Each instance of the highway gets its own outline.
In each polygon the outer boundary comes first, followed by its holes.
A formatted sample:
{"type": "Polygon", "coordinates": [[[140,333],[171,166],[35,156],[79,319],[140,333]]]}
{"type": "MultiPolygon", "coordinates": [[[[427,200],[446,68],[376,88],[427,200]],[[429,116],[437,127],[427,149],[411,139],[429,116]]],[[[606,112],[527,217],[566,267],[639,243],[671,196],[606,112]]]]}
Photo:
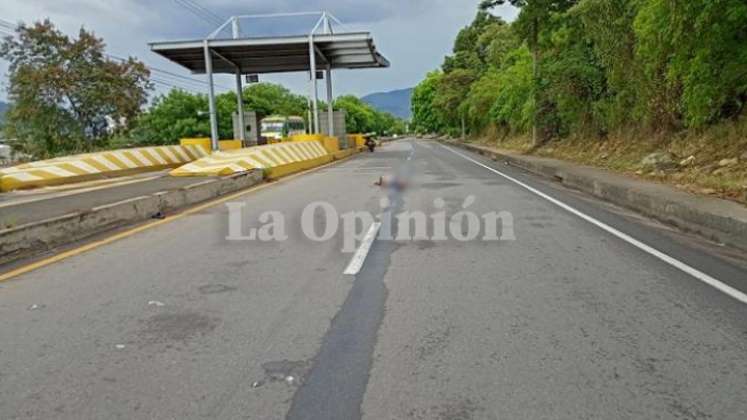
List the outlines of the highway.
{"type": "MultiPolygon", "coordinates": [[[[0,283],[0,419],[548,419],[747,419],[747,305],[739,298],[747,289],[747,257],[572,191],[512,167],[431,141],[406,139],[333,165],[275,182],[220,203],[0,283]],[[418,211],[430,216],[442,208],[449,216],[464,210],[480,216],[493,212],[512,215],[513,224],[499,226],[503,240],[461,240],[466,224],[459,224],[447,238],[386,239],[381,232],[402,233],[403,220],[385,218],[367,253],[364,240],[345,253],[343,233],[321,242],[308,239],[301,222],[308,204],[326,202],[340,215],[354,211],[386,216],[418,211]],[[268,210],[284,215],[287,241],[226,240],[233,222],[240,219],[243,234],[264,224],[257,217],[268,210]],[[395,174],[407,184],[397,188],[373,185],[380,177],[395,174]],[[355,274],[348,274],[356,255],[365,257],[355,274]],[[242,207],[242,214],[232,220],[228,209],[242,207]]],[[[316,232],[324,231],[326,220],[318,214],[311,219],[316,232]]],[[[355,224],[357,232],[366,233],[369,225],[355,224]]]]}

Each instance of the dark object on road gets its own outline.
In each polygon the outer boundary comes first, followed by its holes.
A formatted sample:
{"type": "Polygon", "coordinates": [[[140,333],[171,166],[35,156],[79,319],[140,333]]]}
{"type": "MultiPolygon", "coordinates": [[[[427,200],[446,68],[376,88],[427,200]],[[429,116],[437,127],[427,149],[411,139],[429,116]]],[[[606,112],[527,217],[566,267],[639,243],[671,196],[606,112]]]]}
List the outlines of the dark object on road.
{"type": "Polygon", "coordinates": [[[407,186],[407,182],[397,177],[391,176],[381,176],[378,181],[373,184],[381,187],[386,187],[394,189],[400,191],[404,190],[407,186]]]}
{"type": "Polygon", "coordinates": [[[369,137],[366,140],[365,144],[368,148],[370,152],[374,152],[376,145],[376,141],[369,137]]]}
{"type": "Polygon", "coordinates": [[[162,220],[166,218],[166,215],[162,212],[160,211],[156,213],[151,217],[154,219],[162,220]]]}

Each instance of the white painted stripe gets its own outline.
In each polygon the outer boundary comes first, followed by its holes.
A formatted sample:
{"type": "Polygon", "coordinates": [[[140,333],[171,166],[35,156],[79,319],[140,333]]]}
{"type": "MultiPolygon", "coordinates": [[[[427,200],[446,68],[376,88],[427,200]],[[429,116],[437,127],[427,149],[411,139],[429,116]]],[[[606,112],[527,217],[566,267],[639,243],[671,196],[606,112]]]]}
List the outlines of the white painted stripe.
{"type": "Polygon", "coordinates": [[[306,160],[310,159],[300,146],[299,143],[293,143],[290,145],[290,149],[298,156],[299,156],[300,160],[306,160]]]}
{"type": "Polygon", "coordinates": [[[43,178],[35,175],[33,175],[27,172],[20,172],[5,176],[2,178],[14,179],[22,182],[35,181],[41,180],[45,178],[43,178]]]}
{"type": "Polygon", "coordinates": [[[152,164],[139,150],[135,149],[131,150],[127,150],[133,157],[141,167],[151,166],[152,164]]]}
{"type": "Polygon", "coordinates": [[[61,164],[70,165],[76,168],[91,174],[95,174],[100,173],[100,170],[90,165],[84,161],[80,160],[82,161],[61,162],[61,164]]]}
{"type": "Polygon", "coordinates": [[[260,169],[264,169],[264,165],[254,159],[250,156],[248,156],[242,159],[242,160],[248,163],[256,168],[260,169]]]}
{"type": "Polygon", "coordinates": [[[77,176],[76,174],[67,170],[54,166],[48,166],[43,168],[31,169],[30,171],[42,172],[46,173],[51,174],[57,177],[68,177],[77,176]]]}
{"type": "Polygon", "coordinates": [[[171,149],[178,158],[179,156],[179,161],[184,163],[189,162],[192,160],[186,153],[182,148],[181,146],[171,146],[171,149]]]}
{"type": "Polygon", "coordinates": [[[747,294],[728,285],[648,245],[568,205],[514,178],[475,160],[446,146],[440,145],[445,149],[512,182],[545,199],[571,213],[617,237],[668,264],[715,288],[720,291],[743,303],[747,303],[747,294]]]}
{"type": "Polygon", "coordinates": [[[159,164],[164,165],[169,164],[156,150],[156,148],[152,148],[147,150],[143,150],[144,154],[145,152],[147,156],[150,156],[158,162],[159,164]]]}
{"type": "Polygon", "coordinates": [[[123,169],[115,165],[111,162],[102,156],[100,155],[91,155],[90,158],[105,167],[110,170],[121,170],[123,169]]]}
{"type": "Polygon", "coordinates": [[[188,145],[184,147],[186,147],[196,156],[200,157],[204,157],[208,155],[208,154],[204,148],[200,146],[192,145],[188,145]]]}
{"type": "Polygon", "coordinates": [[[367,257],[371,247],[378,233],[381,226],[381,222],[373,222],[363,239],[359,247],[352,258],[344,272],[347,275],[356,275],[360,272],[367,257]]]}
{"type": "Polygon", "coordinates": [[[296,150],[288,144],[289,145],[284,145],[284,149],[294,160],[294,162],[297,162],[303,160],[302,158],[296,150]]]}
{"type": "Polygon", "coordinates": [[[296,159],[289,153],[287,148],[283,147],[281,147],[276,149],[276,153],[277,153],[282,156],[285,162],[290,163],[296,162],[296,159]]]}
{"type": "Polygon", "coordinates": [[[179,163],[180,159],[176,156],[170,148],[165,146],[158,147],[158,149],[162,151],[168,158],[168,159],[172,161],[169,163],[179,163]]]}
{"type": "Polygon", "coordinates": [[[120,151],[114,151],[109,153],[124,164],[129,168],[136,168],[139,166],[133,162],[125,155],[120,151]]]}

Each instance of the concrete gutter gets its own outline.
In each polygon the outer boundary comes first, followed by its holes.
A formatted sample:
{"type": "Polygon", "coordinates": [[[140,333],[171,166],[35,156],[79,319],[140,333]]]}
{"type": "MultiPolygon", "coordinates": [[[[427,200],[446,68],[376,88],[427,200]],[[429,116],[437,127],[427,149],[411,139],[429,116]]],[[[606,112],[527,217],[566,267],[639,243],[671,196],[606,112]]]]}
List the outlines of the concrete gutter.
{"type": "Polygon", "coordinates": [[[640,213],[683,230],[698,234],[719,243],[747,250],[747,208],[739,204],[718,198],[699,196],[674,189],[665,185],[644,181],[595,168],[576,165],[560,160],[523,155],[441,138],[438,140],[512,165],[547,178],[557,181],[564,185],[640,213]]]}
{"type": "Polygon", "coordinates": [[[16,227],[0,230],[0,264],[3,264],[39,255],[59,246],[87,238],[120,227],[145,221],[161,215],[191,206],[195,204],[251,187],[263,181],[263,170],[252,170],[246,172],[215,180],[202,181],[180,188],[137,197],[45,220],[32,222],[16,227]]]}

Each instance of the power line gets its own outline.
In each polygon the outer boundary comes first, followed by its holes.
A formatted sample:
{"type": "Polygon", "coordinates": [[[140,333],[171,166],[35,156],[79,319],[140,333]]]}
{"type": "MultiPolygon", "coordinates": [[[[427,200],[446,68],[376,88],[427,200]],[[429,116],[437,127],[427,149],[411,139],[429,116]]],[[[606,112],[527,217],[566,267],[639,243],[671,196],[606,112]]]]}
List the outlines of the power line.
{"type": "MultiPolygon", "coordinates": [[[[196,93],[205,93],[208,87],[208,82],[182,75],[156,67],[144,64],[151,72],[151,80],[155,83],[165,86],[186,90],[196,93]]],[[[10,36],[15,36],[15,31],[18,25],[4,19],[0,18],[0,34],[4,34],[10,36]]],[[[122,62],[128,61],[122,57],[110,54],[104,54],[107,58],[122,62]]],[[[231,88],[217,84],[214,84],[215,87],[228,91],[233,90],[231,88]]]]}
{"type": "MultiPolygon", "coordinates": [[[[176,79],[180,81],[191,83],[200,85],[201,88],[207,88],[209,82],[197,79],[182,75],[166,70],[157,67],[146,65],[147,68],[153,73],[158,73],[159,77],[172,78],[176,79]]],[[[128,60],[125,58],[109,54],[107,54],[108,57],[115,60],[121,61],[123,62],[128,60]]],[[[232,90],[232,88],[220,85],[214,83],[214,86],[226,90],[232,90]]]]}
{"type": "Polygon", "coordinates": [[[211,11],[196,3],[192,0],[173,0],[178,4],[186,9],[198,17],[211,24],[218,26],[224,23],[224,19],[217,15],[211,11]]]}

